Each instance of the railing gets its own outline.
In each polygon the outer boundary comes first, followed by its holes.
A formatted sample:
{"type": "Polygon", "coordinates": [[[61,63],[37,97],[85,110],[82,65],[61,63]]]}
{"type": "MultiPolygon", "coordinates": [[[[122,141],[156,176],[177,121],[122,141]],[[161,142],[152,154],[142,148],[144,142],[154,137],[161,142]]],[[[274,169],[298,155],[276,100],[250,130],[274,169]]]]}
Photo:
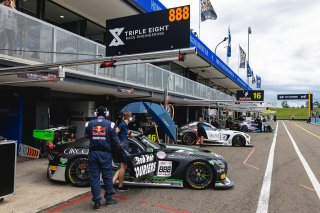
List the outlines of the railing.
{"type": "MultiPolygon", "coordinates": [[[[0,4],[0,54],[42,63],[47,63],[86,59],[93,58],[105,55],[105,46],[52,25],[40,20],[4,6],[0,4]]],[[[96,65],[85,65],[74,67],[75,70],[86,73],[102,76],[108,79],[120,80],[129,84],[135,84],[156,90],[163,91],[167,86],[167,79],[169,79],[168,86],[170,92],[190,97],[209,100],[233,100],[233,97],[186,78],[150,64],[137,64],[133,65],[118,66],[115,68],[101,69],[96,65]],[[169,74],[172,78],[167,78],[169,74]]]]}

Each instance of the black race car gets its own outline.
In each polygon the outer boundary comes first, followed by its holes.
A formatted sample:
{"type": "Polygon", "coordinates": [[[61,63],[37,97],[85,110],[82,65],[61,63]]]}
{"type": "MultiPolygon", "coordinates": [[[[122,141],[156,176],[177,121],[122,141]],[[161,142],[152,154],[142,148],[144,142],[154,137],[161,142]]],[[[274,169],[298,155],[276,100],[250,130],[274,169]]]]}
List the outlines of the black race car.
{"type": "MultiPolygon", "coordinates": [[[[216,154],[206,150],[198,149],[180,145],[171,145],[157,144],[150,141],[147,137],[142,135],[129,139],[129,150],[126,154],[130,160],[128,163],[128,171],[124,182],[129,185],[144,186],[176,187],[181,188],[186,184],[192,188],[197,189],[203,189],[213,185],[216,188],[230,188],[235,184],[227,176],[227,163],[222,156],[216,154]]],[[[49,161],[47,173],[49,179],[58,181],[69,182],[77,186],[85,186],[89,185],[88,161],[88,155],[89,139],[83,138],[75,142],[56,146],[51,152],[48,157],[49,161]]],[[[113,164],[116,171],[116,164],[113,164]]]]}

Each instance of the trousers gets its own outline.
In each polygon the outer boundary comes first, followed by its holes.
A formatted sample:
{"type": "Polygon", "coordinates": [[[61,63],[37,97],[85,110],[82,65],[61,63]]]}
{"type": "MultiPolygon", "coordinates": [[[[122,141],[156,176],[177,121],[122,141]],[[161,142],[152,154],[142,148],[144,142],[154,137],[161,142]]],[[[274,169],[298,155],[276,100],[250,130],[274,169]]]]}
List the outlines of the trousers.
{"type": "Polygon", "coordinates": [[[100,202],[101,201],[101,197],[100,195],[101,193],[100,174],[102,174],[102,178],[104,183],[105,195],[104,197],[108,200],[112,198],[113,193],[112,172],[112,154],[108,152],[94,151],[90,151],[88,155],[88,161],[89,169],[90,181],[91,191],[93,196],[92,201],[96,202],[100,202]]]}

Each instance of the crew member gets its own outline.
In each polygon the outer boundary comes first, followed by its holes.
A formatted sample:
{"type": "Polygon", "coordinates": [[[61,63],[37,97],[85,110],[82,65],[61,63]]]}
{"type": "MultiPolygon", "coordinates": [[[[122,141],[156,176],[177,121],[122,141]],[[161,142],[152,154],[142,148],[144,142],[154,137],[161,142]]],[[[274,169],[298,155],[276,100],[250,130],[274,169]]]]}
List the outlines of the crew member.
{"type": "Polygon", "coordinates": [[[204,138],[206,134],[206,132],[203,126],[204,125],[202,121],[199,121],[197,124],[197,128],[198,140],[197,144],[201,146],[203,146],[203,144],[204,138]]]}
{"type": "Polygon", "coordinates": [[[102,178],[104,183],[106,206],[118,204],[116,200],[112,199],[113,190],[112,179],[112,159],[111,148],[119,146],[120,142],[118,137],[115,131],[115,124],[105,118],[109,113],[105,107],[100,107],[96,109],[97,118],[86,123],[85,134],[90,140],[88,159],[91,189],[93,197],[92,199],[94,203],[94,209],[99,210],[101,205],[100,203],[101,199],[100,195],[101,191],[100,180],[100,173],[102,173],[102,178]]]}
{"type": "Polygon", "coordinates": [[[218,130],[219,128],[219,123],[217,117],[216,117],[212,120],[211,125],[217,128],[218,130]]]}
{"type": "Polygon", "coordinates": [[[118,184],[119,185],[114,188],[118,191],[130,191],[129,187],[128,187],[123,184],[124,182],[124,177],[127,166],[127,156],[126,151],[129,151],[128,138],[128,136],[134,137],[137,134],[133,134],[130,130],[129,132],[128,124],[132,121],[132,113],[130,112],[123,112],[122,120],[118,126],[117,125],[116,131],[121,142],[122,154],[119,154],[117,158],[116,159],[120,164],[120,168],[114,175],[113,179],[113,183],[115,183],[118,179],[118,184]]]}
{"type": "Polygon", "coordinates": [[[130,124],[128,125],[130,130],[136,131],[141,133],[142,135],[143,133],[143,131],[141,123],[139,118],[141,118],[137,116],[139,115],[133,115],[132,118],[132,122],[128,123],[130,124]]]}

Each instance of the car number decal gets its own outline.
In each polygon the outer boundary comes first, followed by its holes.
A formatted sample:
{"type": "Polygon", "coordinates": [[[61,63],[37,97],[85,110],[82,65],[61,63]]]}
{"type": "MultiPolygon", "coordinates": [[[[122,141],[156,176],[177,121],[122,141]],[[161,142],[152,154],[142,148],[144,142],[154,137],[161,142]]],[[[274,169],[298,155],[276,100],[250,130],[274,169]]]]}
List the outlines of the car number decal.
{"type": "Polygon", "coordinates": [[[208,139],[213,140],[219,140],[220,138],[220,133],[219,132],[217,133],[214,131],[208,131],[206,132],[207,134],[208,139]]]}
{"type": "Polygon", "coordinates": [[[170,177],[172,172],[172,161],[159,161],[158,164],[157,176],[160,177],[170,177]]]}

